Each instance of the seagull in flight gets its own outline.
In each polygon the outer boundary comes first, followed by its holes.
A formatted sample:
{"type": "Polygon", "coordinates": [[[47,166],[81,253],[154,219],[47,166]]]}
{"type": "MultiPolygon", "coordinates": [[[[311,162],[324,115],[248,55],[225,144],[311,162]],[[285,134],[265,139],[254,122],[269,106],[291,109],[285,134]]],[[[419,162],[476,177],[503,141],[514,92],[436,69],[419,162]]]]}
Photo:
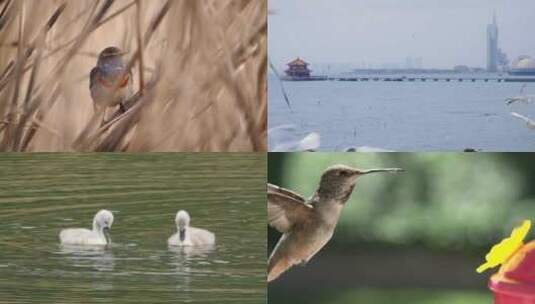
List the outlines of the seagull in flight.
{"type": "Polygon", "coordinates": [[[535,130],[535,121],[532,120],[526,117],[515,112],[512,112],[511,115],[520,119],[525,122],[528,128],[533,130],[534,128],[535,130]]]}
{"type": "Polygon", "coordinates": [[[507,98],[506,101],[507,105],[510,105],[516,102],[521,102],[526,104],[531,103],[534,101],[535,101],[535,95],[525,95],[521,96],[518,96],[510,98],[507,98]]]}

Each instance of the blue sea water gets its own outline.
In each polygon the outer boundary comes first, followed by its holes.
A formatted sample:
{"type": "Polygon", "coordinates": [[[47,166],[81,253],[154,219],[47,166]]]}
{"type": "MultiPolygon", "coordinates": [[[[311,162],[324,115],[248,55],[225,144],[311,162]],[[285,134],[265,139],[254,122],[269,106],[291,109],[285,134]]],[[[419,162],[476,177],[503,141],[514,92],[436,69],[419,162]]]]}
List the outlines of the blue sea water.
{"type": "MultiPolygon", "coordinates": [[[[535,103],[506,105],[506,99],[520,94],[523,83],[474,82],[360,82],[325,81],[295,82],[282,82],[290,102],[291,110],[284,99],[280,83],[274,75],[270,75],[268,79],[269,117],[269,129],[285,125],[294,125],[293,137],[299,138],[311,132],[318,132],[321,138],[320,151],[338,151],[350,146],[357,147],[366,146],[398,151],[459,151],[469,148],[484,151],[535,151],[535,130],[530,130],[523,121],[511,116],[510,112],[517,112],[535,120],[535,103]]],[[[535,94],[535,83],[529,83],[523,90],[523,94],[535,94]]],[[[270,140],[270,151],[274,148],[273,140],[270,140]]]]}

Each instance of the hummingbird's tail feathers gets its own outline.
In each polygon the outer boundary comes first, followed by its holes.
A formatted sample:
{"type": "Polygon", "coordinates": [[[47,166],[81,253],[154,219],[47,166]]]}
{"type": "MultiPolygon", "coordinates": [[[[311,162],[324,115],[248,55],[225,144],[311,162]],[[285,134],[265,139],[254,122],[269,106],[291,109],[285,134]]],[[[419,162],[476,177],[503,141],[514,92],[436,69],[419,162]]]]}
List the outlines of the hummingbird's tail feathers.
{"type": "Polygon", "coordinates": [[[292,266],[292,263],[287,259],[289,258],[279,257],[274,257],[269,260],[268,266],[267,281],[270,282],[276,279],[283,273],[292,266]]]}
{"type": "Polygon", "coordinates": [[[270,193],[268,190],[268,202],[267,206],[268,216],[268,224],[282,233],[285,233],[291,230],[292,226],[296,223],[300,222],[304,222],[310,219],[313,212],[313,207],[300,201],[295,200],[294,198],[277,193],[270,193]]]}

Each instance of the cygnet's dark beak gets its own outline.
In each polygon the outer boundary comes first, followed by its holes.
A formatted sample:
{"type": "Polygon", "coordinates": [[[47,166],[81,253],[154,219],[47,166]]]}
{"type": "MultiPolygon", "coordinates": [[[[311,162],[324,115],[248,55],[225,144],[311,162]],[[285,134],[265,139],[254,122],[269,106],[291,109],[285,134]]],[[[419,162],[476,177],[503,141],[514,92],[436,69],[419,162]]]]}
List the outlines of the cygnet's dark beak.
{"type": "Polygon", "coordinates": [[[111,243],[111,238],[110,231],[109,227],[104,227],[103,229],[103,233],[105,237],[106,241],[106,242],[109,246],[111,243]]]}
{"type": "Polygon", "coordinates": [[[179,229],[179,237],[181,242],[183,242],[185,239],[185,229],[183,228],[181,229],[179,229]]]}

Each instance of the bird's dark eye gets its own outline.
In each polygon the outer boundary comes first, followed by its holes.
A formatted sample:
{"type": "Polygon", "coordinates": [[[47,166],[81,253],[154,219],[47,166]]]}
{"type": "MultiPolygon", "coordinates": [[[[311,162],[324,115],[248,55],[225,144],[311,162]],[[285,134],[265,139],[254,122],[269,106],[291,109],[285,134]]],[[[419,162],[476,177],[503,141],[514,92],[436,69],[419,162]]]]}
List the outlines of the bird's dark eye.
{"type": "Polygon", "coordinates": [[[344,170],[340,171],[339,172],[339,176],[346,176],[350,173],[348,171],[344,170]]]}

